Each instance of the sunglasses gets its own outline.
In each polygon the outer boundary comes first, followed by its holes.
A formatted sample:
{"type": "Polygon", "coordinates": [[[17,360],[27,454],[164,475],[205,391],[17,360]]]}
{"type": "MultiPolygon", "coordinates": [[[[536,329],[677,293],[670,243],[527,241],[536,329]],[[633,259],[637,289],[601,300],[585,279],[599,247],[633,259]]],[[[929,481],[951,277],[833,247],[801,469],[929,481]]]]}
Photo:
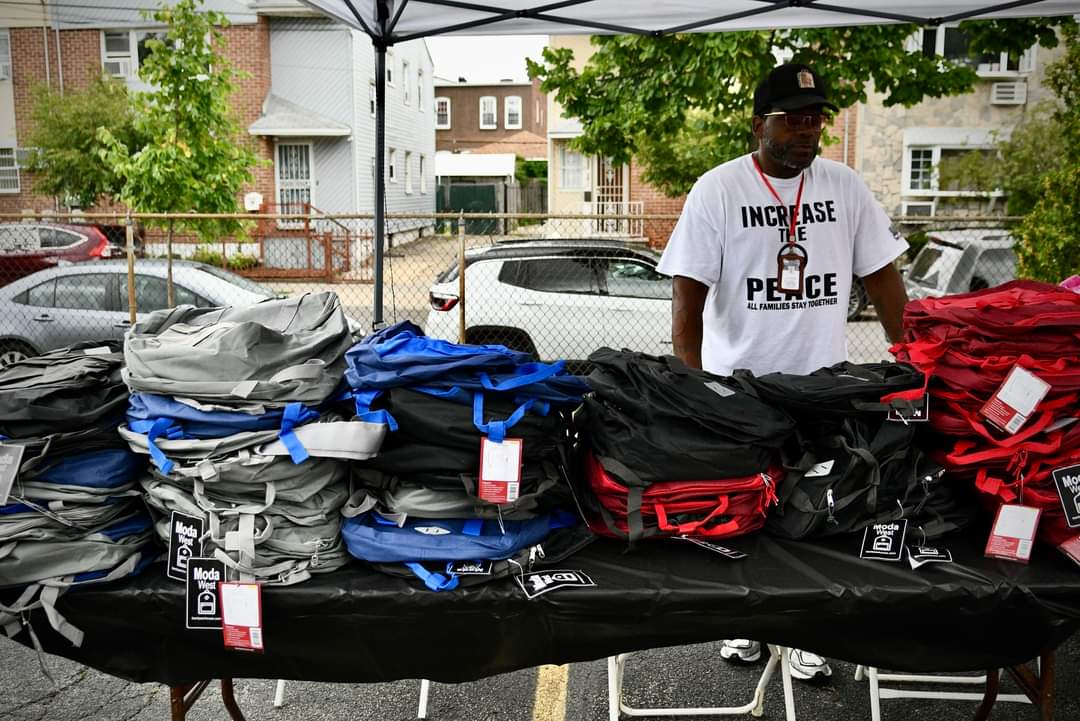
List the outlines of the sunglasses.
{"type": "Polygon", "coordinates": [[[761,117],[782,117],[787,128],[791,130],[820,130],[832,120],[832,116],[827,113],[816,112],[808,113],[791,113],[783,111],[778,111],[774,112],[766,113],[761,117]]]}

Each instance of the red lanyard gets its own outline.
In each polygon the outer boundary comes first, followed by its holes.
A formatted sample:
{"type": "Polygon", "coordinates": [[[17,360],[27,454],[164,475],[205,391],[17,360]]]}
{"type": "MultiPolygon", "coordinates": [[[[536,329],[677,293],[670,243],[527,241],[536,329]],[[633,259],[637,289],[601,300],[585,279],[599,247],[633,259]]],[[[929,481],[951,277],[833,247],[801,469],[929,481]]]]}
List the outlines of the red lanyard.
{"type": "MultiPolygon", "coordinates": [[[[800,182],[794,208],[791,215],[788,239],[788,245],[795,245],[795,232],[797,224],[798,216],[801,210],[801,201],[805,180],[805,172],[800,174],[800,182]]],[[[764,173],[756,157],[757,156],[751,155],[753,162],[758,173],[765,185],[780,205],[784,207],[783,201],[764,173]]]]}

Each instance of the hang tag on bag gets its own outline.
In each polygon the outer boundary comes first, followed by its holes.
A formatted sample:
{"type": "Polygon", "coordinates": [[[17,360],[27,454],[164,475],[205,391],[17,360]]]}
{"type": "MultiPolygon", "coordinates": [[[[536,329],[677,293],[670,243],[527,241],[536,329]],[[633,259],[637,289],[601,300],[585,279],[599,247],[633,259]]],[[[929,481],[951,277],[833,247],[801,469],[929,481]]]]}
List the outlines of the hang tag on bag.
{"type": "Polygon", "coordinates": [[[10,493],[18,476],[24,450],[24,446],[0,443],[0,506],[7,504],[10,493]]]}
{"type": "Polygon", "coordinates": [[[168,562],[166,568],[166,574],[170,579],[187,582],[188,578],[188,563],[191,558],[202,556],[202,540],[205,528],[205,519],[174,511],[170,514],[169,527],[168,562]]]}
{"type": "Polygon", "coordinates": [[[222,615],[222,628],[225,647],[240,650],[262,652],[264,648],[262,628],[261,593],[261,584],[255,583],[220,582],[218,586],[219,602],[222,615]]]}
{"type": "Polygon", "coordinates": [[[802,294],[804,286],[804,276],[808,258],[806,252],[801,246],[794,244],[788,244],[781,249],[777,257],[778,267],[778,280],[777,289],[781,292],[787,294],[802,294]]]}
{"type": "Polygon", "coordinates": [[[1053,470],[1052,475],[1058,494],[1062,504],[1067,525],[1071,528],[1080,527],[1080,464],[1070,466],[1053,470]]]}
{"type": "Polygon", "coordinates": [[[499,504],[511,503],[519,499],[522,460],[523,454],[523,438],[506,438],[500,443],[494,442],[487,438],[481,438],[481,466],[478,481],[478,497],[488,502],[499,504]]]}
{"type": "Polygon", "coordinates": [[[1074,562],[1078,565],[1080,565],[1080,535],[1078,535],[1058,545],[1058,549],[1074,562]]]}
{"type": "Polygon", "coordinates": [[[186,597],[187,605],[186,628],[194,630],[222,629],[222,619],[219,602],[218,584],[226,579],[224,562],[210,558],[190,558],[187,562],[187,578],[186,597]]]}
{"type": "Polygon", "coordinates": [[[985,550],[985,556],[1025,563],[1029,562],[1041,514],[1041,509],[1015,504],[1004,504],[999,507],[985,550]]]}
{"type": "Polygon", "coordinates": [[[1014,366],[1000,387],[986,404],[980,409],[980,413],[993,425],[1006,433],[1014,434],[1023,426],[1050,389],[1050,385],[1027,370],[1019,366],[1014,366]]]}
{"type": "Polygon", "coordinates": [[[739,560],[748,557],[748,554],[713,543],[683,535],[672,537],[676,540],[680,540],[687,541],[731,560],[739,560]]]}
{"type": "Polygon", "coordinates": [[[941,549],[930,547],[909,545],[907,547],[908,559],[912,569],[916,569],[921,566],[930,563],[951,563],[953,559],[950,551],[946,549],[941,549]]]}
{"type": "Polygon", "coordinates": [[[902,558],[907,527],[908,523],[907,519],[902,518],[897,520],[873,524],[865,529],[859,557],[866,559],[893,562],[899,562],[902,558]]]}

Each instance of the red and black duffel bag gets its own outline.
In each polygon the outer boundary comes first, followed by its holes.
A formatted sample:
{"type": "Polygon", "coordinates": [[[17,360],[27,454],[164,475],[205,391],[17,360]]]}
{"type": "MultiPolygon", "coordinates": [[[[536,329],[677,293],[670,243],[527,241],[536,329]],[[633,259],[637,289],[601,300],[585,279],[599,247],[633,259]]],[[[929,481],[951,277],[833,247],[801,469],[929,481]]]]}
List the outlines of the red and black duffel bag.
{"type": "Polygon", "coordinates": [[[665,481],[645,482],[619,461],[608,457],[598,458],[589,450],[584,455],[584,475],[598,505],[585,510],[589,527],[598,535],[628,540],[632,544],[642,538],[681,536],[714,539],[735,536],[758,530],[765,524],[767,507],[776,500],[776,484],[783,472],[775,469],[738,478],[715,480],[665,481]]]}

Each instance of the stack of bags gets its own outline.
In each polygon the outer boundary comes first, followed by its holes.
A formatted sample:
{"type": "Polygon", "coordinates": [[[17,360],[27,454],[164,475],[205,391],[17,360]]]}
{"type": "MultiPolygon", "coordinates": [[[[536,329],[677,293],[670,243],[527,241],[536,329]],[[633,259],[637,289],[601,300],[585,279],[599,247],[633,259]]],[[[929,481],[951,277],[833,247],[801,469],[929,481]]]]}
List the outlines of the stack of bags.
{"type": "Polygon", "coordinates": [[[352,411],[340,412],[344,356],[353,341],[338,298],[331,292],[228,308],[197,308],[186,306],[156,313],[134,327],[125,341],[125,379],[132,393],[126,424],[119,431],[135,451],[152,457],[151,473],[141,481],[150,507],[160,513],[156,529],[164,540],[169,536],[169,515],[174,511],[203,519],[202,555],[222,560],[232,577],[285,586],[340,567],[348,560],[340,539],[340,512],[348,497],[348,461],[369,458],[377,452],[387,427],[376,419],[349,419],[352,411]]]}
{"type": "Polygon", "coordinates": [[[722,538],[761,529],[783,473],[775,462],[782,444],[794,430],[791,418],[784,412],[759,399],[731,379],[690,368],[676,358],[602,348],[588,358],[595,368],[586,379],[593,392],[586,397],[584,475],[588,485],[586,517],[594,533],[628,540],[631,545],[643,538],[659,537],[722,538]]]}
{"type": "Polygon", "coordinates": [[[574,529],[573,502],[566,478],[568,453],[571,442],[571,414],[587,388],[581,380],[565,373],[562,363],[537,363],[528,355],[498,345],[466,346],[426,337],[418,327],[404,321],[369,337],[349,351],[346,377],[360,414],[379,409],[393,417],[393,429],[376,458],[353,465],[357,490],[350,501],[342,531],[350,553],[388,572],[415,574],[432,590],[452,589],[463,582],[483,581],[511,571],[513,557],[544,541],[543,559],[552,564],[580,546],[589,534],[574,529]],[[489,456],[521,441],[520,456],[509,456],[511,467],[520,459],[520,479],[515,483],[481,483],[481,441],[503,444],[485,447],[489,456]],[[464,574],[456,562],[483,569],[464,574]]]}
{"type": "Polygon", "coordinates": [[[921,544],[968,524],[973,506],[968,496],[942,478],[942,468],[924,457],[914,439],[921,419],[913,413],[918,406],[900,397],[886,403],[881,399],[906,391],[922,392],[925,377],[915,367],[900,363],[840,363],[805,375],[773,373],[757,377],[747,371],[736,371],[734,378],[757,397],[791,415],[796,423],[795,433],[783,449],[785,476],[779,487],[777,508],[770,514],[767,527],[772,534],[795,539],[815,538],[857,531],[871,524],[906,518],[909,524],[908,536],[921,544]]]}
{"type": "Polygon", "coordinates": [[[955,477],[973,483],[991,510],[1004,503],[1020,503],[1042,509],[1039,538],[1057,545],[1078,534],[1068,527],[1051,474],[1055,470],[1080,463],[1080,403],[1080,295],[1061,287],[1030,281],[1013,281],[991,289],[947,297],[909,302],[904,313],[905,339],[892,349],[899,359],[908,361],[927,374],[931,399],[928,424],[938,433],[932,455],[955,477]],[[981,413],[1015,366],[1023,368],[1051,386],[1030,417],[1010,432],[992,426],[981,413]]]}
{"type": "Polygon", "coordinates": [[[83,634],[64,621],[53,606],[59,594],[75,585],[111,580],[138,572],[157,556],[150,519],[141,500],[137,483],[145,468],[145,460],[130,452],[116,431],[127,402],[127,390],[120,377],[123,358],[119,343],[83,343],[10,365],[0,371],[0,475],[16,474],[5,504],[0,506],[0,589],[20,588],[9,605],[0,607],[0,624],[10,636],[22,628],[22,615],[33,608],[44,608],[54,629],[79,646],[83,634]]]}

